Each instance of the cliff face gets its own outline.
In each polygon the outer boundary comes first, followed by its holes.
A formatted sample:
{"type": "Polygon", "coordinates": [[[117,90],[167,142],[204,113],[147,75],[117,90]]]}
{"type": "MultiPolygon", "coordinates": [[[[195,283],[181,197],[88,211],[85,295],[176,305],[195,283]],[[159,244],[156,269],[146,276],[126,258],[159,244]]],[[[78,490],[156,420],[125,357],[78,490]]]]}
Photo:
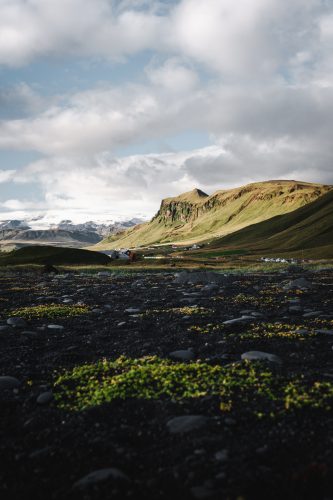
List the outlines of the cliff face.
{"type": "Polygon", "coordinates": [[[332,189],[332,186],[294,181],[276,180],[251,184],[237,188],[219,191],[209,196],[198,189],[172,198],[166,198],[161,203],[160,209],[149,223],[142,224],[102,242],[98,247],[103,248],[114,248],[143,246],[155,243],[192,242],[197,242],[226,235],[250,225],[266,220],[279,215],[291,212],[317,199],[332,189]]]}

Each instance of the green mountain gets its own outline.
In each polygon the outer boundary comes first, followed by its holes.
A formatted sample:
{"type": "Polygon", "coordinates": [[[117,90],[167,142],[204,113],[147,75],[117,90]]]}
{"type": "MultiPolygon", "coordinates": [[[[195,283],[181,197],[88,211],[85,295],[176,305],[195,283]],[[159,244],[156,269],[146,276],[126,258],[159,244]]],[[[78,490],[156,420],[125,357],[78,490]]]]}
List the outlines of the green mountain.
{"type": "Polygon", "coordinates": [[[283,252],[288,252],[293,253],[297,251],[305,251],[306,255],[325,257],[333,257],[333,190],[320,197],[320,198],[290,213],[274,217],[268,220],[255,224],[249,226],[215,241],[210,248],[241,248],[262,253],[283,252]]]}
{"type": "Polygon", "coordinates": [[[291,212],[317,199],[330,190],[332,186],[285,180],[275,180],[265,182],[255,183],[233,189],[218,191],[210,196],[198,189],[192,191],[173,198],[166,198],[162,202],[159,210],[150,222],[138,225],[131,229],[115,235],[104,240],[94,248],[99,249],[146,246],[151,244],[176,243],[188,244],[222,236],[232,233],[252,224],[257,223],[275,216],[291,212]]]}

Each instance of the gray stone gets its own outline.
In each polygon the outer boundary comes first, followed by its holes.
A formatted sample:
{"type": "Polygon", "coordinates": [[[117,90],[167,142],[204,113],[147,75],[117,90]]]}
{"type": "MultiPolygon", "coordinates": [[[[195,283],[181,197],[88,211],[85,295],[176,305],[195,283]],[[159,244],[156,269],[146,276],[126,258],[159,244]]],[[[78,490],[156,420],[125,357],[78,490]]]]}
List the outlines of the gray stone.
{"type": "Polygon", "coordinates": [[[83,489],[96,484],[107,481],[111,479],[114,480],[129,481],[129,478],[120,470],[116,468],[107,468],[103,469],[100,469],[92,472],[82,478],[75,483],[74,482],[73,488],[83,489]]]}
{"type": "Polygon", "coordinates": [[[175,283],[180,284],[186,284],[190,283],[195,284],[229,284],[231,279],[230,276],[210,271],[195,271],[193,272],[183,271],[175,275],[175,283]]]}
{"type": "Polygon", "coordinates": [[[280,363],[283,361],[279,357],[273,354],[268,353],[260,351],[249,351],[242,354],[241,357],[242,360],[255,361],[259,360],[268,361],[274,363],[280,363]]]}
{"type": "Polygon", "coordinates": [[[0,332],[3,332],[8,330],[9,328],[9,326],[7,325],[0,325],[0,332]]]}
{"type": "Polygon", "coordinates": [[[61,325],[54,324],[51,324],[47,325],[47,328],[53,330],[58,330],[60,331],[64,329],[65,328],[61,325]]]}
{"type": "Polygon", "coordinates": [[[20,386],[20,382],[17,378],[10,376],[0,376],[0,390],[5,389],[14,389],[19,387],[20,386]]]}
{"type": "Polygon", "coordinates": [[[37,403],[41,405],[47,404],[53,400],[53,394],[51,391],[47,391],[42,393],[37,397],[37,403]]]}
{"type": "Polygon", "coordinates": [[[15,328],[23,328],[27,326],[27,323],[25,319],[20,317],[11,317],[7,319],[7,324],[15,328]]]}
{"type": "Polygon", "coordinates": [[[308,312],[304,314],[303,315],[304,318],[315,318],[321,315],[322,313],[322,311],[310,311],[312,312],[308,312]]]}
{"type": "Polygon", "coordinates": [[[229,320],[223,322],[224,325],[229,326],[233,325],[238,324],[249,322],[254,320],[254,318],[251,314],[251,316],[243,315],[243,316],[229,320]]]}
{"type": "Polygon", "coordinates": [[[307,289],[312,288],[312,283],[310,283],[307,279],[303,278],[299,278],[295,280],[294,280],[287,284],[284,288],[288,290],[295,289],[307,289]]]}
{"type": "Polygon", "coordinates": [[[138,313],[142,310],[138,308],[128,308],[124,310],[126,311],[125,312],[132,314],[138,313]]]}
{"type": "Polygon", "coordinates": [[[185,350],[180,350],[174,351],[169,353],[169,355],[172,359],[177,360],[187,361],[192,360],[195,358],[195,355],[192,349],[189,349],[185,350]]]}
{"type": "Polygon", "coordinates": [[[171,434],[175,434],[186,433],[206,426],[209,420],[207,417],[200,415],[188,415],[182,416],[171,418],[167,423],[168,430],[171,434]]]}
{"type": "Polygon", "coordinates": [[[325,329],[316,329],[315,332],[316,334],[333,335],[333,330],[325,329]]]}
{"type": "Polygon", "coordinates": [[[228,459],[229,453],[227,449],[223,449],[215,453],[215,459],[220,462],[226,462],[228,459]]]}

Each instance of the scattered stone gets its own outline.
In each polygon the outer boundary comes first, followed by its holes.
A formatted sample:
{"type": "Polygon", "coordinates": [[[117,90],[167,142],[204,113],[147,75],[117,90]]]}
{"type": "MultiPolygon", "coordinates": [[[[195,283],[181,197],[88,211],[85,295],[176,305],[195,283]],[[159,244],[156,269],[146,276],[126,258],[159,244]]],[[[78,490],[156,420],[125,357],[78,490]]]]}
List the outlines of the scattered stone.
{"type": "Polygon", "coordinates": [[[73,488],[83,489],[96,484],[110,480],[110,479],[115,480],[125,481],[129,481],[129,477],[120,470],[116,468],[106,468],[98,470],[92,472],[82,478],[75,483],[74,482],[73,488]]]}
{"type": "Polygon", "coordinates": [[[20,382],[17,378],[10,376],[0,376],[0,390],[7,389],[15,389],[19,387],[20,386],[20,382]]]}
{"type": "Polygon", "coordinates": [[[325,329],[316,329],[315,332],[316,334],[333,335],[333,330],[325,329]]]}
{"type": "Polygon", "coordinates": [[[14,328],[23,328],[27,326],[27,323],[25,319],[20,317],[11,317],[7,319],[7,324],[13,327],[14,328]]]}
{"type": "Polygon", "coordinates": [[[41,393],[36,400],[38,404],[43,405],[47,404],[53,400],[53,395],[52,391],[49,391],[41,393]]]}
{"type": "Polygon", "coordinates": [[[229,453],[227,449],[223,449],[215,453],[215,459],[220,462],[226,462],[228,459],[229,453]]]}
{"type": "Polygon", "coordinates": [[[303,315],[304,318],[315,318],[321,315],[322,313],[322,311],[310,311],[312,312],[308,312],[304,314],[303,315]]]}
{"type": "Polygon", "coordinates": [[[0,325],[0,332],[3,332],[8,330],[9,328],[9,326],[7,325],[0,325]]]}
{"type": "Polygon", "coordinates": [[[268,361],[274,363],[282,363],[282,359],[277,356],[276,355],[260,351],[249,351],[242,354],[241,357],[242,360],[255,361],[259,360],[268,361]]]}
{"type": "Polygon", "coordinates": [[[97,275],[99,277],[110,277],[111,275],[111,273],[106,271],[100,271],[102,272],[98,272],[97,275]]]}
{"type": "Polygon", "coordinates": [[[133,314],[141,312],[141,309],[137,308],[129,308],[125,309],[125,312],[132,314],[133,314]]]}
{"type": "Polygon", "coordinates": [[[59,331],[64,329],[65,328],[61,325],[54,324],[51,324],[47,325],[47,328],[53,330],[59,330],[59,331]]]}
{"type": "Polygon", "coordinates": [[[183,350],[179,350],[171,352],[169,354],[170,357],[175,360],[187,361],[192,360],[195,358],[195,355],[192,349],[190,348],[191,349],[183,350]]]}
{"type": "Polygon", "coordinates": [[[312,288],[312,283],[311,283],[306,279],[302,277],[292,281],[285,286],[284,288],[288,290],[295,289],[307,289],[312,288]]]}
{"type": "Polygon", "coordinates": [[[186,433],[206,426],[209,420],[207,417],[200,415],[188,415],[184,416],[175,417],[169,420],[167,424],[168,429],[171,434],[175,434],[186,433]]]}
{"type": "Polygon", "coordinates": [[[249,316],[245,315],[243,315],[243,316],[229,320],[223,322],[224,325],[229,326],[233,325],[238,324],[249,322],[254,320],[254,316],[250,315],[249,316]]]}

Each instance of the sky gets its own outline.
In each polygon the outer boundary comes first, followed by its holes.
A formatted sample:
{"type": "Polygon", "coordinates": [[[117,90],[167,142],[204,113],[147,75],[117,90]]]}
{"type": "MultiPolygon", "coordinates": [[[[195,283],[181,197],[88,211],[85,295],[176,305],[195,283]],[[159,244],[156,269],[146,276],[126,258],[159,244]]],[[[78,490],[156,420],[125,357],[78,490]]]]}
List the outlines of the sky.
{"type": "Polygon", "coordinates": [[[179,194],[197,187],[208,193],[257,181],[273,179],[288,179],[333,184],[333,0],[56,0],[0,0],[0,219],[39,218],[53,222],[64,219],[80,222],[87,220],[112,220],[140,216],[148,219],[157,211],[162,198],[179,194]]]}

